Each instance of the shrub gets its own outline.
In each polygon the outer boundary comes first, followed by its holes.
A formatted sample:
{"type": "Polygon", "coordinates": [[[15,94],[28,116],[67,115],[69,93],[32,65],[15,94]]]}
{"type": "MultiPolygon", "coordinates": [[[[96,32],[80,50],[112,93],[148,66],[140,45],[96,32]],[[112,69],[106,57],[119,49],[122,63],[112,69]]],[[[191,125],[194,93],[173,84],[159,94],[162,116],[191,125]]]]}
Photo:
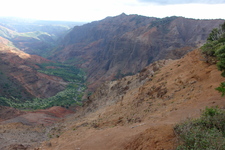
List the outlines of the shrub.
{"type": "Polygon", "coordinates": [[[222,93],[222,97],[223,96],[225,95],[225,82],[222,82],[219,87],[216,88],[216,90],[222,93]]]}
{"type": "MultiPolygon", "coordinates": [[[[223,24],[218,27],[220,28],[213,29],[209,35],[207,40],[206,44],[205,44],[201,47],[202,51],[202,52],[205,56],[207,62],[213,63],[217,62],[217,64],[218,70],[222,71],[222,76],[225,77],[225,21],[223,24]]],[[[225,95],[225,83],[221,83],[220,87],[219,87],[215,89],[222,93],[222,97],[223,96],[225,95]]]]}
{"type": "Polygon", "coordinates": [[[189,119],[183,123],[179,124],[174,127],[175,132],[178,136],[179,142],[180,145],[177,148],[177,150],[224,150],[225,148],[225,112],[216,107],[212,107],[210,108],[206,108],[199,119],[193,120],[189,119]]]}

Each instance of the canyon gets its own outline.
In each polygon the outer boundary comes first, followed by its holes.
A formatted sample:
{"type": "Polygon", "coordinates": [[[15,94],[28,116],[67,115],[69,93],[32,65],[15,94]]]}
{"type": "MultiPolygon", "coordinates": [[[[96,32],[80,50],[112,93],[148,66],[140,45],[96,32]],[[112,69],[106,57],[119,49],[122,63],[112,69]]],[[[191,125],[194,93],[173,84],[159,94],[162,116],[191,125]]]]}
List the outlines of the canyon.
{"type": "MultiPolygon", "coordinates": [[[[74,27],[57,34],[57,40],[54,39],[55,35],[43,31],[31,37],[21,37],[25,33],[18,29],[8,28],[10,24],[1,24],[0,30],[8,34],[1,34],[0,41],[0,103],[0,149],[7,150],[15,149],[32,150],[83,149],[87,150],[98,149],[133,149],[168,150],[175,149],[178,143],[177,136],[174,132],[175,125],[189,118],[198,118],[205,107],[216,106],[224,110],[224,97],[214,89],[224,80],[215,64],[208,63],[199,48],[205,43],[210,32],[224,22],[224,20],[199,20],[176,17],[158,18],[135,15],[127,15],[123,13],[119,16],[111,17],[74,27]],[[55,96],[59,93],[73,88],[77,88],[75,95],[83,98],[82,105],[64,105],[63,101],[65,97],[58,96],[62,101],[59,105],[37,110],[12,108],[7,100],[11,99],[14,103],[37,102],[36,98],[41,101],[55,96]],[[79,72],[73,82],[55,74],[48,74],[42,70],[43,64],[51,64],[44,69],[59,69],[60,67],[77,68],[84,70],[86,74],[79,72]],[[82,80],[82,82],[75,82],[75,80],[82,80]],[[38,56],[41,53],[45,55],[38,56]],[[52,65],[57,63],[58,66],[52,65]]],[[[80,102],[76,97],[72,97],[73,101],[80,102]]]]}

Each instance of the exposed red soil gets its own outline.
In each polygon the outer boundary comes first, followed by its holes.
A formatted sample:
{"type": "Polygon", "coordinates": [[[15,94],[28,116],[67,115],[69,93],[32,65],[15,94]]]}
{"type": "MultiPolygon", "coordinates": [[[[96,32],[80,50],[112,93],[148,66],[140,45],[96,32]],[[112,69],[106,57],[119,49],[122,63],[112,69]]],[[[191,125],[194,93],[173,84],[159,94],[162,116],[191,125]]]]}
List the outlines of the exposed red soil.
{"type": "Polygon", "coordinates": [[[51,108],[43,110],[39,110],[30,112],[21,111],[11,108],[5,109],[5,111],[1,111],[1,114],[5,114],[5,117],[4,122],[2,119],[2,124],[18,122],[20,122],[27,125],[36,125],[40,124],[45,125],[50,125],[58,121],[62,118],[70,114],[74,113],[74,112],[62,107],[56,106],[51,108]],[[14,110],[16,111],[11,111],[9,110],[14,110]],[[10,112],[12,113],[7,113],[10,112]]]}

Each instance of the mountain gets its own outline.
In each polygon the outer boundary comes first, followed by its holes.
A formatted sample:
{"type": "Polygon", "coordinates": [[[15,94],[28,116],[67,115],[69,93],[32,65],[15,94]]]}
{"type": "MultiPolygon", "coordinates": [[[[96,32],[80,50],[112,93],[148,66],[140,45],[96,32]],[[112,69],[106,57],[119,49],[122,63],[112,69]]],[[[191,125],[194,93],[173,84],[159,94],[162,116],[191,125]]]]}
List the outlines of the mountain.
{"type": "Polygon", "coordinates": [[[108,149],[112,150],[117,149],[125,150],[148,149],[156,150],[167,149],[175,149],[177,142],[176,136],[173,129],[175,125],[189,118],[194,118],[199,117],[205,107],[216,106],[223,109],[225,105],[224,98],[215,89],[225,79],[221,75],[216,66],[204,62],[200,51],[198,49],[189,53],[179,60],[161,60],[153,63],[145,68],[139,73],[135,75],[125,77],[119,80],[105,82],[91,95],[82,108],[73,115],[65,119],[63,123],[57,129],[63,131],[59,136],[43,143],[39,148],[48,150],[61,149],[83,149],[87,150],[98,149],[108,149]]]}
{"type": "Polygon", "coordinates": [[[87,70],[88,76],[89,89],[95,89],[102,81],[111,80],[128,75],[134,74],[136,73],[149,64],[157,60],[170,58],[173,59],[181,58],[185,54],[202,45],[206,40],[208,35],[211,30],[224,22],[224,20],[201,20],[189,19],[181,17],[169,17],[160,19],[152,17],[147,17],[136,15],[130,15],[123,14],[113,17],[108,17],[102,20],[89,23],[82,26],[76,26],[65,36],[58,48],[54,50],[53,54],[50,59],[61,61],[78,61],[77,65],[87,70]]]}

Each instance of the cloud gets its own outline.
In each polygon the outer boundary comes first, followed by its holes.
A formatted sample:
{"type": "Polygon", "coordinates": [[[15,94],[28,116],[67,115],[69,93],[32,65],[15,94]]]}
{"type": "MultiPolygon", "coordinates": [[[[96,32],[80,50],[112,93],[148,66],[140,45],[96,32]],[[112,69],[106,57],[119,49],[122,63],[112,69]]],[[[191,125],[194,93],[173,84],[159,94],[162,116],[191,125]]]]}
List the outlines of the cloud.
{"type": "Polygon", "coordinates": [[[163,5],[179,4],[225,4],[225,0],[137,0],[140,2],[149,3],[153,3],[163,5]]]}

